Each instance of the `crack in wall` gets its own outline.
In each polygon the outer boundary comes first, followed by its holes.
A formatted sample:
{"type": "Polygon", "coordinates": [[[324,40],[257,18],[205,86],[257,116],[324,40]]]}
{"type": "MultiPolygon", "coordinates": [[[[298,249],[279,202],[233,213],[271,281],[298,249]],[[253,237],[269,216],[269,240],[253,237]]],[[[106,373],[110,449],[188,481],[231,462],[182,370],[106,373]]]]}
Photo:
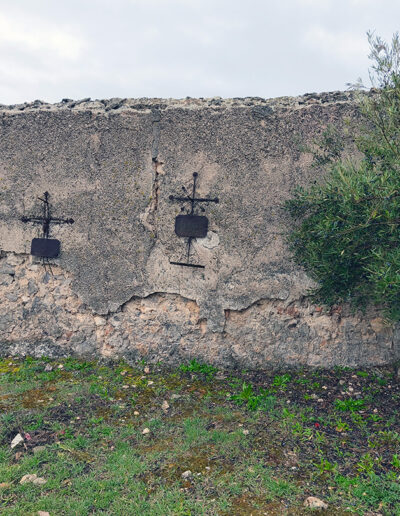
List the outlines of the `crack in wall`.
{"type": "MultiPolygon", "coordinates": [[[[158,154],[160,138],[160,123],[161,115],[160,110],[156,109],[152,111],[152,122],[153,134],[152,155],[152,159],[154,170],[154,174],[152,190],[152,197],[151,210],[154,214],[158,209],[159,193],[159,177],[163,172],[162,168],[163,162],[158,160],[158,154]]],[[[157,237],[157,220],[155,215],[153,225],[155,229],[155,237],[157,237]]]]}
{"type": "Polygon", "coordinates": [[[140,220],[144,227],[151,232],[152,238],[156,239],[158,235],[157,220],[156,214],[158,209],[159,195],[159,176],[164,173],[162,169],[163,162],[158,159],[158,152],[160,137],[160,123],[161,115],[159,109],[153,109],[151,113],[152,119],[152,133],[153,137],[151,153],[153,169],[153,174],[152,187],[149,205],[146,208],[144,213],[140,215],[140,220]]]}
{"type": "Polygon", "coordinates": [[[159,198],[159,190],[160,186],[159,181],[159,176],[164,173],[162,168],[163,162],[159,161],[155,158],[153,158],[153,164],[154,176],[153,178],[151,195],[149,204],[145,210],[145,212],[140,216],[140,220],[144,227],[150,231],[152,238],[156,239],[158,237],[158,233],[157,214],[159,198]]]}
{"type": "Polygon", "coordinates": [[[160,110],[156,109],[152,109],[152,129],[153,133],[152,154],[152,159],[153,161],[157,161],[158,155],[158,150],[160,138],[160,125],[161,115],[160,110]]]}

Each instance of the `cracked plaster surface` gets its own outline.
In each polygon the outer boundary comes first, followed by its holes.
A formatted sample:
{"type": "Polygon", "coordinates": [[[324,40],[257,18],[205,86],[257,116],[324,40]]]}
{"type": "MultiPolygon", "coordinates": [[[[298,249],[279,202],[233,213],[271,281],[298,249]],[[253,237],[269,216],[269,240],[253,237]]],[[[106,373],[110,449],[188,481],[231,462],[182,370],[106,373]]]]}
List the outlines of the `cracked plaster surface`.
{"type": "MultiPolygon", "coordinates": [[[[302,300],[313,283],[290,259],[285,243],[285,235],[290,223],[281,206],[296,185],[309,185],[319,172],[310,167],[311,158],[300,149],[311,143],[329,123],[341,129],[346,118],[357,121],[359,115],[352,93],[334,92],[293,98],[269,99],[111,99],[106,101],[68,100],[52,105],[39,102],[0,107],[0,249],[7,253],[28,253],[31,239],[38,235],[39,228],[20,222],[23,215],[40,214],[39,195],[48,190],[54,216],[75,218],[74,226],[52,226],[50,235],[62,241],[62,253],[55,262],[70,278],[72,292],[98,316],[110,317],[138,299],[156,296],[177,296],[195,303],[200,326],[211,341],[225,335],[228,327],[236,329],[229,334],[235,347],[235,335],[240,335],[238,346],[245,344],[244,329],[234,325],[245,309],[253,312],[265,302],[287,307],[302,300]],[[192,269],[170,265],[185,256],[185,242],[174,234],[174,220],[182,206],[169,200],[169,196],[180,194],[184,185],[190,192],[193,171],[198,173],[198,196],[219,197],[220,203],[205,206],[209,224],[208,238],[193,240],[192,261],[203,264],[205,269],[192,269]]],[[[253,326],[250,339],[260,346],[269,339],[260,325],[253,326]]]]}
{"type": "Polygon", "coordinates": [[[224,332],[210,331],[197,303],[178,294],[155,293],[146,297],[135,297],[119,307],[115,313],[100,316],[95,314],[73,291],[71,275],[58,266],[52,266],[52,273],[26,255],[7,253],[0,257],[0,292],[2,303],[0,318],[0,356],[46,356],[55,358],[68,356],[124,358],[129,361],[143,360],[176,364],[194,358],[220,366],[255,368],[306,365],[330,367],[337,365],[356,366],[388,363],[400,354],[400,329],[392,329],[375,311],[368,311],[366,315],[353,314],[345,307],[338,307],[328,312],[304,299],[287,304],[284,300],[259,300],[242,310],[225,310],[224,332]]]}
{"type": "Polygon", "coordinates": [[[32,237],[37,235],[38,228],[20,223],[20,216],[38,212],[40,208],[36,198],[48,189],[55,216],[73,216],[75,223],[71,228],[53,226],[51,233],[62,241],[62,253],[57,263],[72,274],[74,291],[97,313],[104,314],[114,311],[134,296],[147,296],[154,292],[175,293],[196,301],[213,331],[222,331],[225,323],[224,310],[245,308],[259,299],[283,299],[289,302],[304,294],[311,285],[310,280],[288,258],[284,242],[287,220],[281,206],[295,185],[309,182],[312,178],[309,156],[303,154],[295,143],[300,135],[308,143],[329,123],[341,124],[345,116],[355,116],[356,110],[351,95],[338,92],[291,99],[220,99],[173,101],[158,99],[94,101],[65,101],[56,105],[36,104],[5,107],[1,110],[0,171],[3,186],[0,196],[0,248],[6,251],[27,252],[32,237]],[[198,172],[198,194],[202,196],[219,196],[220,204],[206,206],[206,214],[209,219],[210,238],[193,241],[192,261],[205,265],[205,269],[195,270],[174,266],[169,262],[181,260],[185,252],[185,242],[174,235],[174,219],[180,209],[179,204],[170,202],[169,195],[180,193],[183,185],[190,189],[193,172],[198,172]]]}

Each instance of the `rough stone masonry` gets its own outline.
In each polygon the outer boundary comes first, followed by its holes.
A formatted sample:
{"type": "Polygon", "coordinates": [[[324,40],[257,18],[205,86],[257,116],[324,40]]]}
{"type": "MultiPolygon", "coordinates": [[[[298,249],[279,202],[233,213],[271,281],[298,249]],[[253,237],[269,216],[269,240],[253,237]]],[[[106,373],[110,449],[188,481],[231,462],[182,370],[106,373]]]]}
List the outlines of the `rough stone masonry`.
{"type": "Polygon", "coordinates": [[[297,184],[309,185],[320,172],[311,167],[311,156],[303,151],[330,123],[342,130],[345,119],[358,120],[358,109],[351,93],[338,92],[267,100],[258,98],[162,100],[158,99],[64,100],[57,104],[35,103],[0,107],[1,126],[0,133],[0,351],[1,355],[105,356],[177,363],[192,358],[219,365],[253,368],[288,365],[347,366],[390,363],[400,357],[400,328],[386,324],[379,312],[353,313],[345,306],[328,311],[311,303],[306,295],[313,282],[291,261],[284,239],[290,223],[281,205],[297,184]],[[221,202],[204,206],[210,225],[207,237],[192,241],[192,260],[205,266],[202,270],[170,264],[185,258],[185,242],[174,233],[174,220],[181,206],[168,198],[192,187],[193,171],[198,173],[198,196],[219,198],[221,202]],[[74,225],[51,225],[51,236],[61,241],[61,255],[51,262],[51,269],[29,255],[31,240],[39,235],[40,226],[22,222],[20,218],[41,212],[40,196],[48,190],[54,217],[73,217],[74,225]]]}

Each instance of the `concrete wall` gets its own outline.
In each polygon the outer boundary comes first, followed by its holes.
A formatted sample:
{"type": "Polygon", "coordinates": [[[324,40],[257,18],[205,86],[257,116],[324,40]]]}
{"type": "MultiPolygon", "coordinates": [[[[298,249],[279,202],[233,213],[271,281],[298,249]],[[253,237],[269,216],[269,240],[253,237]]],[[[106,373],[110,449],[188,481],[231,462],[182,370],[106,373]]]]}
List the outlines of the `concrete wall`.
{"type": "Polygon", "coordinates": [[[176,362],[195,357],[221,365],[256,367],[271,365],[352,365],[389,363],[400,356],[399,330],[386,325],[378,313],[351,314],[345,306],[328,313],[308,302],[306,294],[312,283],[302,270],[292,263],[283,239],[290,223],[281,206],[296,184],[309,184],[318,172],[310,167],[311,157],[302,151],[330,122],[341,129],[346,118],[357,120],[358,112],[351,93],[339,92],[293,98],[266,99],[190,99],[182,100],[138,99],[98,101],[65,101],[52,105],[38,103],[0,107],[0,297],[0,354],[102,355],[176,362]],[[206,266],[202,270],[169,264],[184,259],[186,243],[174,233],[174,220],[181,207],[168,196],[181,194],[183,185],[190,191],[194,172],[198,173],[198,196],[218,197],[221,202],[204,207],[209,221],[208,237],[193,241],[192,261],[206,266]],[[52,225],[50,235],[61,240],[62,254],[52,262],[52,272],[29,254],[31,239],[39,234],[39,227],[21,222],[21,216],[40,215],[41,203],[36,198],[49,190],[53,217],[73,217],[74,225],[52,225]]]}

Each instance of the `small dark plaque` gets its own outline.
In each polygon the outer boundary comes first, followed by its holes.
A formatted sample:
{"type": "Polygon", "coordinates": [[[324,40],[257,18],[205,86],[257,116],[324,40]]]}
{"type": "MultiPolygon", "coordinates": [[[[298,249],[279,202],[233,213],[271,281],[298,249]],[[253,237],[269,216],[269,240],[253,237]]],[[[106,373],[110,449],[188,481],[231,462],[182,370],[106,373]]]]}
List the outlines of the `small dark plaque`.
{"type": "Polygon", "coordinates": [[[33,238],[31,245],[31,254],[34,256],[48,258],[55,258],[59,256],[60,250],[60,241],[56,239],[42,238],[33,238]]]}
{"type": "Polygon", "coordinates": [[[203,238],[207,237],[208,225],[208,220],[206,216],[193,215],[187,214],[189,215],[178,215],[175,220],[175,231],[176,235],[180,237],[203,238]]]}

